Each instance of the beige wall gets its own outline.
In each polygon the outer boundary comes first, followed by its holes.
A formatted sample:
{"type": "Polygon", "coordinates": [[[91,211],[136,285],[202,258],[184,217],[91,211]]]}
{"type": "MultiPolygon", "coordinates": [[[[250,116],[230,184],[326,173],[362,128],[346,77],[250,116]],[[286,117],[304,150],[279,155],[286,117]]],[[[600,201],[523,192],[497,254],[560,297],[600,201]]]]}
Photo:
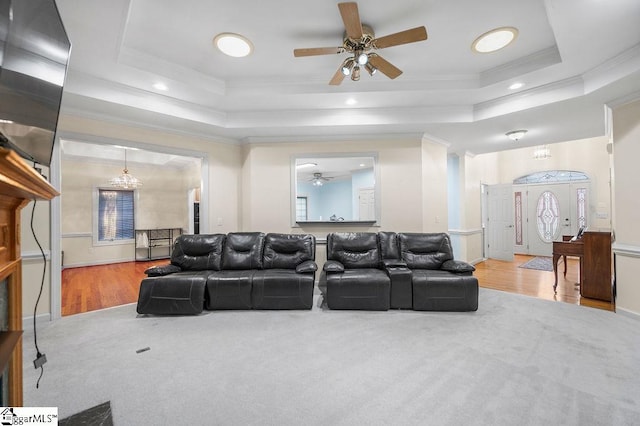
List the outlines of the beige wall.
{"type": "Polygon", "coordinates": [[[561,169],[585,172],[590,177],[591,187],[589,203],[590,209],[589,227],[593,230],[611,230],[610,161],[607,145],[609,141],[607,137],[600,137],[550,145],[552,157],[544,160],[536,160],[532,158],[532,148],[499,152],[501,183],[507,183],[518,177],[537,171],[561,169]],[[601,218],[597,217],[596,213],[607,216],[601,218]]]}
{"type": "MultiPolygon", "coordinates": [[[[447,183],[447,146],[425,139],[396,139],[367,141],[347,140],[336,142],[272,143],[240,146],[203,139],[75,117],[62,116],[60,131],[151,146],[156,145],[205,153],[208,158],[209,191],[208,210],[209,229],[201,232],[263,231],[270,232],[312,233],[321,238],[334,231],[372,231],[387,230],[411,232],[448,232],[447,183]],[[315,225],[291,226],[291,156],[315,153],[350,153],[375,151],[378,155],[381,204],[381,218],[379,226],[315,225]]],[[[609,171],[605,137],[552,145],[552,159],[540,161],[531,159],[532,147],[497,153],[461,157],[461,181],[465,189],[461,195],[465,209],[461,216],[461,229],[469,234],[461,239],[462,260],[476,261],[482,254],[481,235],[475,231],[480,227],[480,185],[510,182],[515,178],[535,171],[553,169],[567,169],[585,171],[592,179],[592,201],[595,209],[609,212],[609,171]]],[[[35,298],[33,294],[25,294],[25,315],[32,308],[35,298]]],[[[37,224],[48,237],[48,214],[37,224]]],[[[324,245],[319,245],[318,263],[324,262],[324,245]]],[[[26,273],[37,276],[36,267],[24,266],[26,273]]],[[[88,232],[76,230],[68,223],[62,232],[88,232]]],[[[48,312],[48,296],[40,311],[48,312]]],[[[607,218],[598,227],[609,225],[607,218]]],[[[630,164],[623,164],[620,169],[630,168],[630,164]]],[[[625,158],[638,158],[636,153],[625,158]]],[[[47,279],[45,294],[49,292],[47,279]]]]}
{"type": "Polygon", "coordinates": [[[614,252],[616,256],[616,277],[617,287],[616,310],[640,316],[640,280],[637,275],[640,270],[640,228],[637,214],[640,210],[640,199],[638,195],[640,184],[639,162],[640,154],[640,100],[613,109],[613,150],[615,177],[614,186],[614,228],[616,240],[614,244],[614,252]]]}
{"type": "MultiPolygon", "coordinates": [[[[249,231],[296,233],[310,233],[323,240],[328,233],[354,231],[365,232],[390,231],[403,232],[440,231],[447,232],[446,179],[446,146],[415,138],[411,140],[403,139],[392,140],[358,141],[255,144],[243,147],[242,228],[249,231]],[[377,152],[379,174],[381,217],[378,226],[367,226],[323,224],[292,226],[291,213],[291,157],[300,155],[330,153],[356,153],[377,152]]],[[[316,258],[321,268],[326,258],[326,245],[318,244],[316,258]]]]}
{"type": "MultiPolygon", "coordinates": [[[[102,121],[65,115],[60,115],[58,134],[85,135],[103,140],[114,140],[121,144],[128,142],[150,147],[155,145],[204,153],[207,157],[208,163],[207,167],[209,195],[207,204],[209,228],[201,232],[230,232],[240,230],[240,198],[241,166],[241,150],[239,146],[210,139],[175,134],[102,121]]],[[[34,254],[38,246],[31,240],[29,222],[30,206],[26,206],[22,213],[23,227],[22,225],[23,254],[27,254],[23,266],[23,317],[31,318],[39,290],[42,273],[41,263],[34,254]]],[[[49,202],[38,202],[38,206],[34,226],[45,251],[49,252],[51,248],[49,240],[51,230],[49,208],[49,202]],[[46,205],[46,211],[40,211],[41,205],[46,205]]],[[[47,272],[43,294],[39,306],[38,315],[50,314],[51,278],[47,272]]],[[[47,271],[52,269],[47,263],[47,271]]]]}
{"type": "Polygon", "coordinates": [[[49,230],[50,216],[50,201],[37,201],[34,211],[32,201],[21,210],[21,254],[23,258],[22,262],[23,300],[23,317],[33,316],[34,308],[40,290],[43,274],[43,261],[41,252],[31,230],[31,215],[33,210],[34,218],[33,223],[36,236],[45,253],[46,259],[46,267],[45,278],[42,296],[38,307],[37,314],[48,313],[50,308],[50,234],[49,230]]]}
{"type": "Polygon", "coordinates": [[[537,160],[533,158],[533,148],[524,148],[479,155],[467,161],[468,167],[474,170],[473,179],[479,178],[482,182],[490,185],[512,183],[514,179],[537,171],[554,170],[569,170],[585,172],[589,177],[591,182],[589,226],[593,229],[610,230],[611,226],[610,158],[607,150],[608,138],[602,137],[551,144],[551,159],[537,160]],[[597,218],[596,213],[605,215],[597,218]]]}
{"type": "MultiPolygon", "coordinates": [[[[425,182],[422,175],[421,154],[421,140],[390,140],[367,142],[358,141],[255,144],[244,147],[243,161],[242,228],[247,231],[311,233],[323,239],[329,232],[358,230],[357,231],[399,230],[416,232],[422,230],[422,189],[425,182]],[[381,198],[381,219],[378,227],[327,224],[296,227],[292,226],[291,213],[291,157],[298,155],[332,153],[357,153],[360,152],[374,152],[378,154],[379,181],[381,198]]],[[[428,186],[436,186],[435,182],[426,182],[428,186]]]]}
{"type": "Polygon", "coordinates": [[[424,138],[421,144],[421,175],[422,186],[421,197],[422,213],[421,211],[422,225],[420,231],[425,232],[448,232],[448,207],[447,184],[447,146],[424,138]]]}
{"type": "MultiPolygon", "coordinates": [[[[121,167],[103,163],[98,160],[90,161],[62,158],[62,184],[61,193],[62,249],[64,253],[64,266],[69,267],[121,262],[134,260],[134,244],[94,245],[92,234],[96,216],[94,202],[95,191],[99,188],[109,188],[108,179],[122,173],[121,167]]],[[[147,165],[129,164],[130,172],[144,183],[136,193],[135,204],[135,229],[175,228],[188,229],[188,191],[200,185],[200,167],[182,168],[173,168],[147,165]]]]}
{"type": "Polygon", "coordinates": [[[230,143],[216,142],[215,138],[208,139],[128,126],[124,125],[66,115],[61,115],[59,132],[70,132],[98,137],[104,139],[111,139],[147,145],[173,148],[201,152],[207,155],[208,159],[209,192],[208,209],[209,232],[232,232],[240,229],[240,203],[241,161],[241,147],[230,143]]]}

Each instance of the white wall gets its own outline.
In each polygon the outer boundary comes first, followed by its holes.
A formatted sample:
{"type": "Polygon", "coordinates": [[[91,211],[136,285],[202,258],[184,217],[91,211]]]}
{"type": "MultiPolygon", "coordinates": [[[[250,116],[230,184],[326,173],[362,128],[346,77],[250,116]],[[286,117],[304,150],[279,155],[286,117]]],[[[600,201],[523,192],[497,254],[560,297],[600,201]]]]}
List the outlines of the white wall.
{"type": "Polygon", "coordinates": [[[613,109],[613,151],[615,176],[614,181],[614,228],[615,236],[614,251],[616,258],[616,272],[617,290],[616,307],[617,311],[640,316],[640,280],[638,274],[640,270],[640,228],[637,214],[640,210],[640,199],[639,195],[640,181],[639,163],[640,155],[640,100],[613,109]]]}

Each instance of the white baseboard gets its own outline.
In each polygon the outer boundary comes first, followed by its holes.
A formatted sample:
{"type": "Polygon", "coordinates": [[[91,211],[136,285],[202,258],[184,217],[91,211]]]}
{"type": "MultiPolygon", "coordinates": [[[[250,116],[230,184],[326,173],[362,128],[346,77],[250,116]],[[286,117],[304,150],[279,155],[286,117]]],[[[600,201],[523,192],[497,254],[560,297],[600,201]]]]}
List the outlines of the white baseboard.
{"type": "Polygon", "coordinates": [[[626,317],[632,318],[636,320],[640,320],[640,313],[625,309],[616,307],[616,313],[626,317]]]}
{"type": "MultiPolygon", "coordinates": [[[[33,315],[22,318],[22,329],[28,331],[33,331],[33,315]]],[[[50,312],[36,315],[36,327],[41,323],[49,322],[52,321],[50,312]]]]}
{"type": "Polygon", "coordinates": [[[99,260],[88,262],[84,262],[68,264],[65,263],[63,266],[63,269],[81,267],[93,266],[111,264],[117,263],[132,262],[136,260],[133,258],[127,258],[123,259],[119,259],[99,260]]]}

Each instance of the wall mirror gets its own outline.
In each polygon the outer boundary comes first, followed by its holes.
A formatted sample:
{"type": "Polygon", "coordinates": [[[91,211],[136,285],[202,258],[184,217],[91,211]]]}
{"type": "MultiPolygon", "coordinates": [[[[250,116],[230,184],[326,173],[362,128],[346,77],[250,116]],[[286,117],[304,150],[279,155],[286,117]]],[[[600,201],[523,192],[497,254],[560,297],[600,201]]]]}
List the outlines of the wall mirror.
{"type": "Polygon", "coordinates": [[[292,216],[294,224],[307,223],[352,223],[356,222],[373,223],[379,219],[379,188],[377,172],[377,155],[373,153],[358,153],[354,154],[318,155],[311,154],[292,157],[292,216]]]}

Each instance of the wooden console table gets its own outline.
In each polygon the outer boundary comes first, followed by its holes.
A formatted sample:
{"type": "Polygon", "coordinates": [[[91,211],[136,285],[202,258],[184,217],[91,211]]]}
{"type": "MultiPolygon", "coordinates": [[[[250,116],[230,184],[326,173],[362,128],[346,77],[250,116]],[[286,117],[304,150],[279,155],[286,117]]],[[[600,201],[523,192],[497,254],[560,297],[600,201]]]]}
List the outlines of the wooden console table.
{"type": "Polygon", "coordinates": [[[22,160],[15,152],[0,147],[0,282],[6,282],[8,299],[6,317],[6,322],[0,332],[0,373],[3,381],[8,380],[9,385],[8,398],[3,402],[10,406],[23,406],[22,317],[22,278],[20,210],[32,200],[50,200],[59,194],[44,178],[22,160]]]}

